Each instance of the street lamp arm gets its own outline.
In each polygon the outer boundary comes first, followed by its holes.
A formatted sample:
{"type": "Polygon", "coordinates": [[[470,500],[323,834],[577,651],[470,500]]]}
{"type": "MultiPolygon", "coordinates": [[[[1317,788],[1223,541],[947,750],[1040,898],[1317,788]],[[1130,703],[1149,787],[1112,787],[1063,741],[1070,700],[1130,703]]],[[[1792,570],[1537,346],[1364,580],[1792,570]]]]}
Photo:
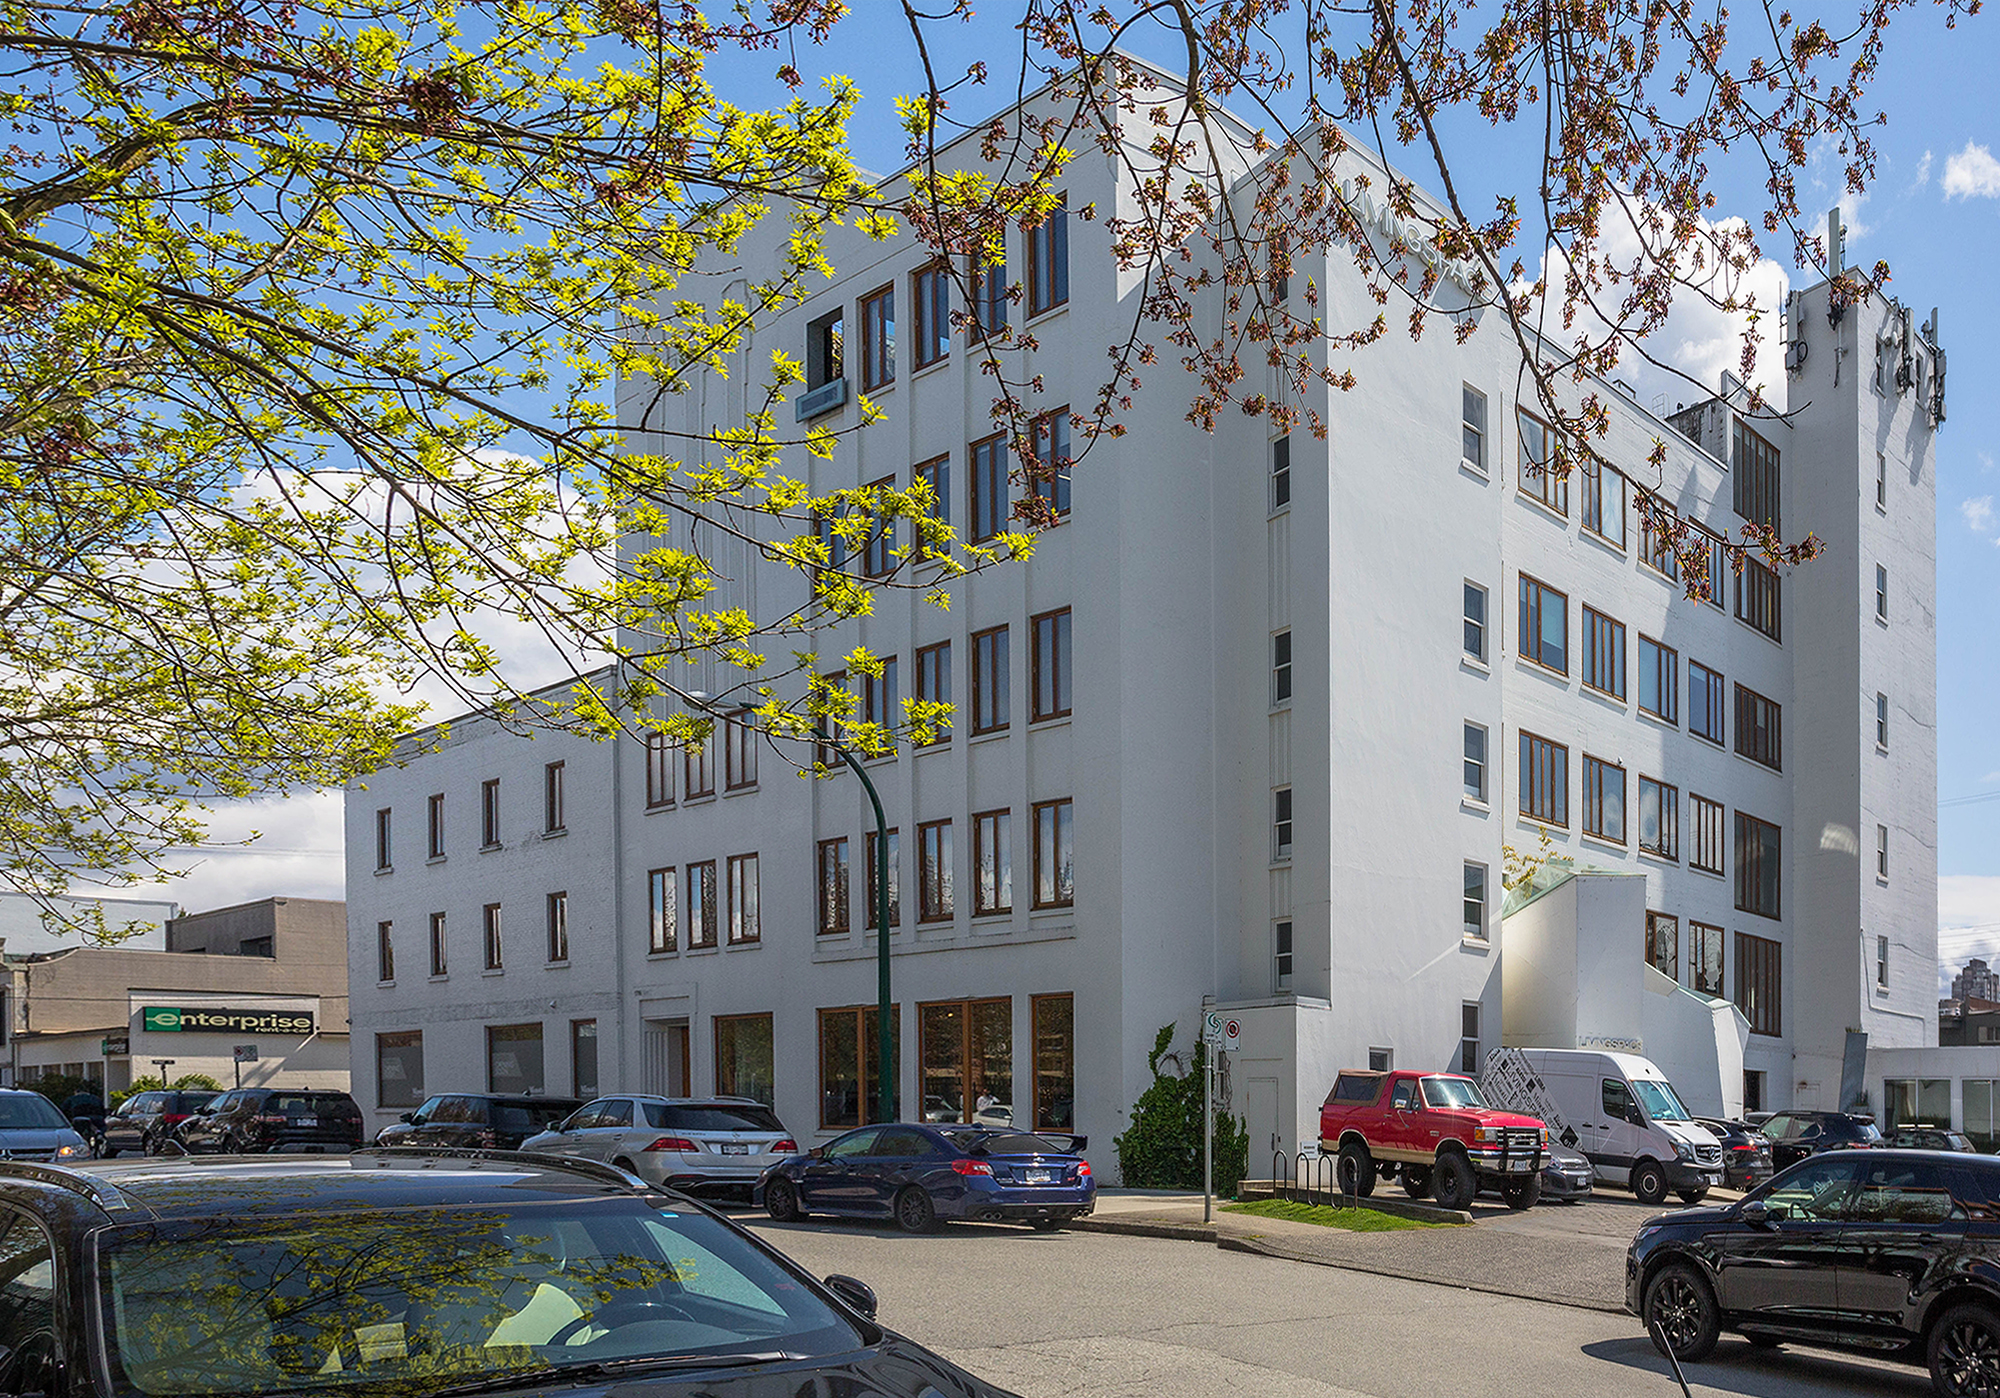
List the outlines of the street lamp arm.
{"type": "Polygon", "coordinates": [[[833,739],[821,724],[814,729],[819,742],[836,752],[859,779],[871,803],[876,821],[874,884],[878,953],[878,1112],[894,1115],[896,1066],[893,1053],[892,1019],[888,825],[878,790],[861,764],[847,746],[833,739]]]}

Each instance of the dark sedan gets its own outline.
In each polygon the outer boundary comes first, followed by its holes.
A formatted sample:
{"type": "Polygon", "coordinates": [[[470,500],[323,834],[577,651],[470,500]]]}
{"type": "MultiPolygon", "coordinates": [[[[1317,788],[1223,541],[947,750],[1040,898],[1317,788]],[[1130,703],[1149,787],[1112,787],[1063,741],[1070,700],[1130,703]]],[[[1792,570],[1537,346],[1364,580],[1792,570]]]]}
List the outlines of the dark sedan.
{"type": "Polygon", "coordinates": [[[1683,1361],[1700,1361],[1713,1351],[1721,1330],[1738,1331],[1761,1349],[1789,1342],[1861,1351],[1929,1366],[1936,1391],[1954,1398],[2000,1392],[2000,1158],[1937,1152],[1873,1149],[1824,1151],[1782,1172],[1733,1206],[1689,1209],[1651,1219],[1640,1228],[1627,1254],[1627,1307],[1643,1319],[1656,1344],[1683,1361]]]}
{"type": "Polygon", "coordinates": [[[773,1165],[759,1180],[753,1195],[776,1221],[790,1221],[815,1213],[855,1217],[891,1217],[908,1232],[928,1232],[940,1219],[1023,1222],[1039,1229],[1055,1228],[1094,1209],[1096,1184],[1078,1141],[1047,1138],[1007,1129],[919,1124],[861,1127],[811,1152],[773,1165]]]}
{"type": "Polygon", "coordinates": [[[1775,1167],[1770,1140],[1762,1131],[1744,1122],[1717,1118],[1697,1118],[1698,1123],[1716,1137],[1721,1146],[1725,1188],[1746,1190],[1773,1175],[1775,1167]]]}
{"type": "Polygon", "coordinates": [[[518,1150],[526,1139],[546,1131],[583,1105],[581,1099],[480,1093],[455,1093],[432,1095],[414,1110],[401,1114],[400,1120],[379,1130],[374,1143],[381,1146],[434,1146],[518,1150]]]}
{"type": "Polygon", "coordinates": [[[1781,1170],[1801,1160],[1824,1151],[1873,1147],[1882,1144],[1882,1135],[1872,1117],[1826,1110],[1798,1110],[1775,1113],[1758,1128],[1770,1140],[1774,1167],[1781,1170]]]}

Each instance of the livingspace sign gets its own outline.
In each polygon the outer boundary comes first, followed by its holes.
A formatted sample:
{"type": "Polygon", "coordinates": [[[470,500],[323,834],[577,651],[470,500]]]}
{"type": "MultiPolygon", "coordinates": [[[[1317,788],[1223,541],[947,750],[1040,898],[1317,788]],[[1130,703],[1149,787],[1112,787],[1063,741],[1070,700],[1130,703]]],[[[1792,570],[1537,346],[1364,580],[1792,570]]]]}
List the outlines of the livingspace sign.
{"type": "Polygon", "coordinates": [[[224,1007],[191,1008],[146,1006],[142,1008],[142,1026],[145,1031],[160,1033],[196,1032],[233,1032],[280,1035],[310,1035],[316,1031],[315,1018],[313,1011],[289,1010],[258,1010],[224,1007]]]}

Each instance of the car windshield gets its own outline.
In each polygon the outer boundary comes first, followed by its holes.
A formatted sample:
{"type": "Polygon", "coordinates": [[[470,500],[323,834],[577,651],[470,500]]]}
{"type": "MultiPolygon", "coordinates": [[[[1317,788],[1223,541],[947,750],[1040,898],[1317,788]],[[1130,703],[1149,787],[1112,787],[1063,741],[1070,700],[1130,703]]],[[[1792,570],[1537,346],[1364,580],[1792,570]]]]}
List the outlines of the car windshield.
{"type": "Polygon", "coordinates": [[[1649,1118],[1656,1122],[1688,1122],[1693,1119],[1668,1082],[1636,1078],[1632,1083],[1635,1094],[1644,1106],[1649,1118]]]}
{"type": "Polygon", "coordinates": [[[520,1376],[525,1388],[564,1366],[751,1353],[811,1357],[849,1352],[862,1341],[853,1327],[786,1270],[712,1216],[650,1207],[636,1198],[487,1207],[453,1207],[231,1223],[210,1219],[132,1224],[98,1234],[103,1329],[123,1392],[154,1395],[376,1392],[415,1395],[520,1376]]]}
{"type": "Polygon", "coordinates": [[[0,1097],[0,1130],[39,1130],[68,1128],[70,1124],[57,1108],[45,1098],[34,1092],[0,1097]]]}
{"type": "Polygon", "coordinates": [[[1476,1083],[1468,1079],[1452,1077],[1428,1077],[1423,1079],[1424,1095],[1429,1105],[1434,1108],[1485,1108],[1487,1104],[1476,1083]]]}
{"type": "Polygon", "coordinates": [[[783,1129],[775,1115],[768,1108],[751,1104],[680,1104],[644,1103],[648,1124],[658,1129],[730,1132],[766,1132],[781,1133],[783,1129]]]}

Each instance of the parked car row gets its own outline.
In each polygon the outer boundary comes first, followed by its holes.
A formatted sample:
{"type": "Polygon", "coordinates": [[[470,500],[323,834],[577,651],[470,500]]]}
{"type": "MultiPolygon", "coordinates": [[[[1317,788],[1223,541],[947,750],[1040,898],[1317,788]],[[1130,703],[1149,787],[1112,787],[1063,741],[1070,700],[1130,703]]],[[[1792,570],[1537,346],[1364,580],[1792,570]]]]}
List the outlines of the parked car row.
{"type": "Polygon", "coordinates": [[[105,1118],[99,1154],[109,1159],[125,1153],[159,1155],[174,1147],[190,1153],[235,1154],[275,1152],[326,1152],[355,1150],[363,1144],[362,1112],[350,1094],[334,1090],[254,1086],[223,1091],[172,1090],[135,1093],[105,1118]]]}

